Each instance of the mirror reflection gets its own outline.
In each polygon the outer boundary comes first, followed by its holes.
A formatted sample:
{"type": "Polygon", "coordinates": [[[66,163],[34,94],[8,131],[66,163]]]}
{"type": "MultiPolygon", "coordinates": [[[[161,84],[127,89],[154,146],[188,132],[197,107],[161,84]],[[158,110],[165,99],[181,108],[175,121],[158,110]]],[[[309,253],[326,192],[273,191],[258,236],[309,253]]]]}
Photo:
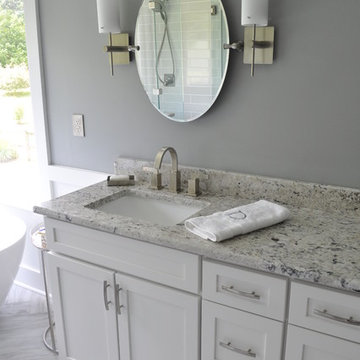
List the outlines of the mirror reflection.
{"type": "Polygon", "coordinates": [[[229,43],[229,35],[226,17],[221,0],[144,0],[138,15],[135,34],[135,44],[140,46],[140,50],[136,52],[136,59],[139,76],[150,101],[163,115],[172,120],[182,122],[192,121],[204,114],[212,105],[220,92],[225,76],[228,63],[229,51],[223,49],[223,43],[229,43]]]}

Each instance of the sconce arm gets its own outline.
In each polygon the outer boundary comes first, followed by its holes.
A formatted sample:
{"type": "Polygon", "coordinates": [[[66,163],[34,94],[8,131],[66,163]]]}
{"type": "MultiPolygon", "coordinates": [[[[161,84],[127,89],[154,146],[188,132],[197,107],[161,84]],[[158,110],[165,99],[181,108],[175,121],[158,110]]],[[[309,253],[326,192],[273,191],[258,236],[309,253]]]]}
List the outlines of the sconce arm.
{"type": "Polygon", "coordinates": [[[107,45],[105,46],[104,47],[104,51],[107,52],[133,52],[138,51],[140,50],[140,46],[131,45],[125,46],[115,46],[107,45]]]}
{"type": "Polygon", "coordinates": [[[230,49],[235,50],[239,52],[243,51],[244,49],[244,42],[242,41],[238,41],[230,44],[223,44],[223,48],[226,49],[230,49]]]}
{"type": "Polygon", "coordinates": [[[255,40],[255,42],[253,39],[253,48],[261,49],[265,49],[273,47],[273,42],[269,41],[259,41],[255,40]]]}
{"type": "Polygon", "coordinates": [[[135,52],[140,50],[140,46],[133,45],[129,45],[128,47],[128,51],[131,52],[135,52]]]}

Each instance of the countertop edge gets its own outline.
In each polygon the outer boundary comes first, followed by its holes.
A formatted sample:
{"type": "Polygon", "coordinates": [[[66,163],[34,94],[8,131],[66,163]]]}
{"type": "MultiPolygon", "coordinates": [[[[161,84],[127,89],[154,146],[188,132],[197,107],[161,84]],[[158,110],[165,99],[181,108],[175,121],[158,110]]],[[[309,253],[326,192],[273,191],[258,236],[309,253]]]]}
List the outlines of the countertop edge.
{"type": "MultiPolygon", "coordinates": [[[[327,275],[315,270],[300,270],[280,262],[267,262],[260,258],[257,261],[253,258],[237,254],[232,257],[228,254],[224,255],[215,251],[217,246],[223,246],[224,243],[215,243],[205,240],[196,237],[195,243],[190,242],[185,245],[182,242],[178,243],[169,239],[168,235],[161,238],[147,234],[146,238],[141,233],[115,226],[110,226],[86,220],[69,214],[56,212],[41,206],[34,206],[34,212],[38,214],[46,216],[50,218],[68,223],[77,225],[137,240],[185,252],[204,257],[208,259],[246,268],[250,270],[258,271],[269,274],[273,274],[283,276],[291,280],[299,280],[304,281],[310,285],[316,285],[323,286],[334,289],[346,291],[352,294],[360,294],[360,283],[353,285],[349,279],[341,278],[335,280],[331,275],[327,275]],[[212,246],[203,246],[207,244],[212,246]]],[[[187,232],[185,237],[192,240],[195,236],[187,232]]],[[[175,225],[178,227],[183,227],[183,225],[175,225]]]]}

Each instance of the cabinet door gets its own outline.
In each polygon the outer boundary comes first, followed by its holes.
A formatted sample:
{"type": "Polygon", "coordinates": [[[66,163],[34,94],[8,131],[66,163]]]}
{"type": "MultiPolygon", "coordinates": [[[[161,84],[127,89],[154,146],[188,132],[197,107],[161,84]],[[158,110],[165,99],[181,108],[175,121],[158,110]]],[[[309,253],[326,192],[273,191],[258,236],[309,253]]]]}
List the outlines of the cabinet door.
{"type": "Polygon", "coordinates": [[[199,360],[199,330],[200,302],[198,296],[162,286],[128,276],[116,274],[116,282],[119,287],[119,313],[118,317],[121,360],[199,360]]]}
{"type": "Polygon", "coordinates": [[[286,351],[286,355],[285,360],[360,360],[360,344],[350,342],[327,335],[289,325],[288,329],[286,351]]]}
{"type": "Polygon", "coordinates": [[[114,291],[114,273],[108,270],[65,257],[47,253],[47,262],[52,290],[54,306],[55,323],[60,359],[91,360],[119,360],[116,317],[114,291]]]}
{"type": "Polygon", "coordinates": [[[202,315],[202,360],[245,360],[249,359],[266,360],[280,360],[282,352],[282,344],[283,324],[280,322],[210,302],[203,300],[202,315]]]}

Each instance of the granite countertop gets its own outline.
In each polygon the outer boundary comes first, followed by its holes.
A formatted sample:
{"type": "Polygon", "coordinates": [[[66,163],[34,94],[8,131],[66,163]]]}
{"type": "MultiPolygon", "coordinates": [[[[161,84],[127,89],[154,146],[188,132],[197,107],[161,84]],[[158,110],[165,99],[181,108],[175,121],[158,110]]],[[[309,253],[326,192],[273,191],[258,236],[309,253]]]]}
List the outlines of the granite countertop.
{"type": "MultiPolygon", "coordinates": [[[[207,215],[265,198],[285,206],[291,211],[291,217],[283,223],[218,243],[204,240],[186,230],[183,223],[172,226],[163,226],[118,215],[108,214],[92,208],[105,198],[110,199],[116,197],[120,191],[124,191],[124,187],[108,186],[103,182],[85,188],[34,207],[35,212],[51,218],[172,248],[204,256],[204,257],[267,272],[285,276],[352,292],[360,292],[360,213],[358,205],[360,201],[360,190],[326,187],[315,184],[299,183],[230,173],[229,176],[243,184],[245,190],[241,193],[232,191],[220,191],[216,194],[210,191],[195,199],[183,194],[173,195],[180,200],[192,202],[201,201],[210,203],[196,215],[207,215]],[[261,183],[262,192],[254,193],[261,183]]],[[[148,193],[147,185],[140,181],[132,190],[148,193]]],[[[168,192],[165,190],[155,191],[156,196],[167,196],[168,192]]],[[[224,182],[224,173],[221,177],[224,182]]]]}

